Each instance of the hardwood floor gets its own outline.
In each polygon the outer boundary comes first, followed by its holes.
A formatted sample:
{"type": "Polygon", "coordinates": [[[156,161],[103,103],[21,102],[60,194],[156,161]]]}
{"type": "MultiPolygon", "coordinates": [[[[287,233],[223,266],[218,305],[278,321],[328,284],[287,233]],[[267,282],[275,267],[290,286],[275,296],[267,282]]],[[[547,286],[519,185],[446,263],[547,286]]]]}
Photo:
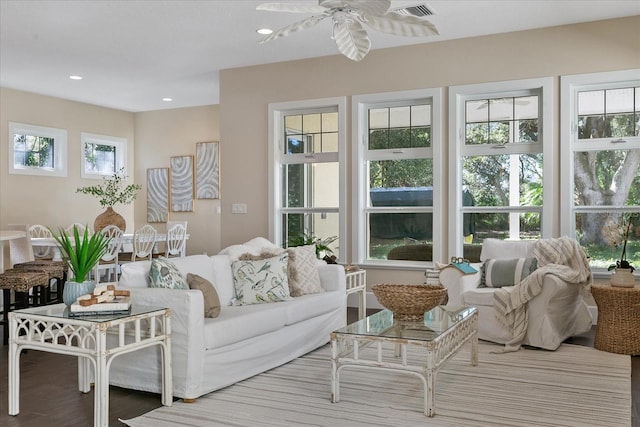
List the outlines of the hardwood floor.
{"type": "MultiPolygon", "coordinates": [[[[7,346],[0,345],[0,427],[26,427],[55,426],[85,427],[93,424],[93,391],[87,394],[80,393],[77,388],[77,365],[75,357],[30,350],[21,355],[21,387],[20,414],[16,416],[8,416],[8,363],[7,346]]],[[[141,415],[160,406],[160,395],[129,390],[116,387],[110,387],[110,426],[124,425],[117,419],[128,419],[141,415]]],[[[640,357],[632,357],[632,427],[640,427],[640,357]]],[[[593,346],[594,330],[582,336],[571,338],[568,342],[579,345],[593,346]]],[[[349,309],[349,322],[353,321],[357,316],[357,309],[349,309]]]]}

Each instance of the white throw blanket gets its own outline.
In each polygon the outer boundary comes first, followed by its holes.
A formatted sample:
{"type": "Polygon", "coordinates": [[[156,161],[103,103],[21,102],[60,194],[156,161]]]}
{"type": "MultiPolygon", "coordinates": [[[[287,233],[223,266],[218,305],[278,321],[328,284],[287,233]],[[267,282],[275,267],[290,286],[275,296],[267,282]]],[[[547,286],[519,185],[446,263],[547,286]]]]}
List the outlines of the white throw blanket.
{"type": "Polygon", "coordinates": [[[528,319],[527,303],[542,292],[542,287],[545,275],[551,274],[570,284],[581,285],[585,291],[591,282],[591,273],[587,257],[576,240],[568,237],[545,239],[538,240],[533,246],[533,255],[537,260],[538,268],[521,282],[513,287],[504,287],[497,289],[494,293],[494,306],[497,320],[513,334],[513,339],[505,344],[504,352],[518,351],[527,331],[528,319]]]}

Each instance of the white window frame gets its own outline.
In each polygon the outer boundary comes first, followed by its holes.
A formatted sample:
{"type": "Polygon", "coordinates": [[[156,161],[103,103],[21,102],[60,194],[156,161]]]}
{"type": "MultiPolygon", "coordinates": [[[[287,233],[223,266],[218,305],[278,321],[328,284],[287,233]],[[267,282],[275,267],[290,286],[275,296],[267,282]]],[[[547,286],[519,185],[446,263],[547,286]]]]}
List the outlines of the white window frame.
{"type": "MultiPolygon", "coordinates": [[[[352,219],[352,250],[354,262],[359,265],[370,267],[413,269],[421,269],[433,265],[435,261],[442,261],[443,225],[442,165],[443,161],[442,154],[442,88],[435,88],[352,96],[352,118],[354,125],[352,131],[352,177],[354,193],[352,219]],[[369,233],[367,229],[368,197],[368,172],[366,166],[368,160],[401,159],[413,159],[417,156],[433,158],[433,203],[431,208],[433,215],[433,261],[379,260],[367,259],[367,245],[369,233]],[[405,105],[429,99],[432,113],[431,121],[431,147],[379,150],[368,150],[368,112],[369,108],[405,105]]],[[[408,208],[401,210],[405,213],[408,208]]]]}
{"type": "Polygon", "coordinates": [[[124,138],[102,135],[85,132],[81,132],[80,158],[81,177],[91,179],[101,179],[106,176],[112,176],[119,171],[123,169],[126,170],[126,157],[128,141],[124,138]],[[93,143],[102,145],[115,147],[116,151],[115,164],[115,171],[111,172],[86,172],[85,143],[93,143]]]}
{"type": "MultiPolygon", "coordinates": [[[[575,221],[575,213],[582,209],[576,209],[573,202],[574,186],[574,152],[581,151],[627,149],[640,149],[640,136],[625,137],[623,146],[619,143],[620,138],[616,137],[603,138],[586,142],[579,141],[576,136],[578,125],[574,119],[577,115],[577,99],[579,91],[609,89],[624,86],[640,86],[640,69],[629,70],[561,76],[561,125],[560,152],[562,164],[567,166],[561,168],[561,187],[560,194],[562,202],[560,206],[560,230],[563,235],[575,237],[576,226],[575,221]]],[[[593,268],[593,272],[595,277],[609,277],[610,273],[603,268],[593,268]]],[[[608,207],[603,207],[603,211],[628,211],[634,208],[614,208],[608,207]]]]}
{"type": "Polygon", "coordinates": [[[57,177],[67,177],[67,131],[63,129],[26,124],[13,122],[9,122],[8,155],[9,168],[8,170],[10,174],[30,175],[57,177]],[[53,168],[38,167],[18,166],[14,164],[14,134],[23,134],[49,138],[54,138],[54,164],[53,168]]]}
{"type": "MultiPolygon", "coordinates": [[[[463,255],[463,215],[465,211],[462,202],[462,158],[471,155],[495,155],[494,144],[487,144],[480,146],[465,146],[465,101],[474,99],[493,98],[504,96],[521,96],[536,92],[539,96],[539,133],[538,142],[532,143],[505,144],[500,150],[500,154],[526,154],[543,153],[543,209],[533,209],[525,207],[503,207],[499,211],[508,212],[519,212],[533,211],[541,213],[541,238],[549,238],[552,234],[553,213],[552,206],[555,199],[555,192],[553,184],[553,85],[553,77],[453,86],[449,88],[449,209],[450,216],[448,245],[450,257],[463,255]]],[[[495,213],[497,207],[492,207],[490,211],[495,213]]]]}
{"type": "Polygon", "coordinates": [[[339,238],[336,246],[340,248],[338,261],[342,263],[346,262],[347,256],[346,250],[347,246],[347,230],[346,153],[346,97],[340,97],[319,99],[277,103],[273,103],[268,106],[269,121],[268,125],[269,141],[268,159],[269,205],[269,238],[276,244],[282,246],[283,225],[281,220],[283,211],[282,176],[280,172],[282,165],[296,159],[303,163],[328,162],[337,162],[339,170],[339,186],[340,190],[338,208],[332,209],[321,208],[321,212],[338,212],[339,232],[339,238]],[[338,118],[338,152],[316,153],[284,154],[284,147],[287,142],[283,140],[284,130],[284,116],[292,114],[310,114],[326,108],[337,108],[338,118]]]}

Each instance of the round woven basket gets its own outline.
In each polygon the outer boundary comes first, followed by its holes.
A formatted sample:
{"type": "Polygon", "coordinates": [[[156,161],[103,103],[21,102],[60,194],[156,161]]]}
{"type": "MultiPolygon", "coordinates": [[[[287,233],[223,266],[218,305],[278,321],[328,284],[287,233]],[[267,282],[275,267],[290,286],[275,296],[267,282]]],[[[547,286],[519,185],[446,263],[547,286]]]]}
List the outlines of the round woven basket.
{"type": "Polygon", "coordinates": [[[441,285],[421,285],[399,284],[379,284],[373,286],[372,290],[381,305],[393,312],[394,320],[413,321],[423,320],[425,312],[430,310],[436,306],[441,304],[445,304],[448,300],[447,290],[441,285]]]}

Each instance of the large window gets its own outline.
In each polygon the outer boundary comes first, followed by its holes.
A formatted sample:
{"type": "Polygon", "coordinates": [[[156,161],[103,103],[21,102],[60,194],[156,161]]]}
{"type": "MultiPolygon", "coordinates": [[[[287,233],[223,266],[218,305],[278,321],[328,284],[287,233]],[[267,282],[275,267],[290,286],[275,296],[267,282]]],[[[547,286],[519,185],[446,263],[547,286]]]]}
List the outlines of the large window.
{"type": "Polygon", "coordinates": [[[345,233],[345,178],[344,153],[345,99],[341,98],[294,103],[271,104],[269,108],[272,125],[270,163],[273,167],[270,171],[271,192],[273,204],[270,209],[272,217],[270,234],[272,239],[285,246],[295,245],[316,239],[325,240],[335,238],[329,246],[340,259],[346,259],[340,250],[345,233]]]}
{"type": "Polygon", "coordinates": [[[440,90],[413,91],[357,96],[353,98],[354,136],[354,169],[358,206],[354,214],[355,234],[354,257],[359,264],[407,264],[440,259],[441,237],[440,212],[441,206],[440,175],[440,108],[440,90]]]}
{"type": "Polygon", "coordinates": [[[83,132],[81,135],[81,145],[82,149],[81,158],[81,176],[84,178],[93,178],[102,179],[103,176],[112,176],[118,171],[127,167],[125,162],[127,147],[127,140],[123,138],[92,134],[83,132]]]}
{"type": "Polygon", "coordinates": [[[16,174],[55,176],[67,176],[67,130],[17,123],[9,122],[9,173],[16,174]]]}
{"type": "Polygon", "coordinates": [[[563,233],[577,238],[590,258],[591,267],[596,273],[605,272],[608,266],[621,258],[622,247],[615,247],[616,227],[631,215],[636,215],[626,250],[626,259],[638,269],[640,265],[640,70],[578,75],[562,77],[562,137],[561,142],[562,162],[569,167],[562,169],[562,204],[561,227],[563,233]]]}
{"type": "Polygon", "coordinates": [[[487,238],[510,239],[537,239],[551,235],[549,208],[551,197],[551,174],[544,174],[545,169],[550,170],[551,144],[551,79],[534,79],[528,80],[450,87],[450,223],[449,245],[452,256],[464,256],[472,259],[476,258],[483,240],[487,238]]]}

